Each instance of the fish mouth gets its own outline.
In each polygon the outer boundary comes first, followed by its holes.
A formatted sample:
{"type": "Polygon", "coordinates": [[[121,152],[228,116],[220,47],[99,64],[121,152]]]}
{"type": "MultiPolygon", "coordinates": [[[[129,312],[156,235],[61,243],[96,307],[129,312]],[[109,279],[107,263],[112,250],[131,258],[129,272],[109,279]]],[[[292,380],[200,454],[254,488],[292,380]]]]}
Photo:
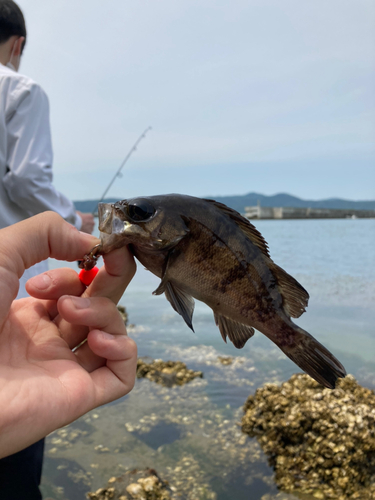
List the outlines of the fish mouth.
{"type": "Polygon", "coordinates": [[[126,230],[130,223],[121,219],[117,213],[117,211],[113,205],[105,203],[100,203],[98,207],[99,223],[99,228],[100,232],[108,235],[115,234],[123,234],[126,230]]]}
{"type": "Polygon", "coordinates": [[[134,239],[139,240],[140,237],[143,241],[149,241],[149,236],[147,232],[138,225],[126,220],[126,217],[123,211],[112,204],[100,203],[98,207],[99,223],[100,236],[102,241],[102,246],[111,251],[111,249],[117,248],[125,244],[131,243],[134,239]]]}

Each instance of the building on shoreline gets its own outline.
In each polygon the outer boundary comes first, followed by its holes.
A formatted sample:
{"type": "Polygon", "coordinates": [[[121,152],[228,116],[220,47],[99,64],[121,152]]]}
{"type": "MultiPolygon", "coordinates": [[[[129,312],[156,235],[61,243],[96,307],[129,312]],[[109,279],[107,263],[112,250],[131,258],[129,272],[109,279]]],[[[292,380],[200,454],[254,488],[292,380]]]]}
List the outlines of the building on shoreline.
{"type": "Polygon", "coordinates": [[[338,209],[313,208],[297,207],[263,207],[259,204],[256,206],[245,207],[245,217],[249,219],[310,219],[349,218],[353,219],[360,218],[375,218],[375,210],[338,209]]]}

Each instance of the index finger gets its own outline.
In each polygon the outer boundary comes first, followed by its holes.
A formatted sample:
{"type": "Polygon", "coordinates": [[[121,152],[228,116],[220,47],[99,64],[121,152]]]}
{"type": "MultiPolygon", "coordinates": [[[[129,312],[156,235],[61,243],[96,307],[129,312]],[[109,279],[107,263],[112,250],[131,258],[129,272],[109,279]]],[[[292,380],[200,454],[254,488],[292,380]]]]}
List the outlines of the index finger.
{"type": "Polygon", "coordinates": [[[0,321],[3,320],[9,309],[12,301],[16,298],[19,284],[19,279],[25,271],[33,265],[50,257],[60,260],[71,261],[78,260],[94,246],[99,241],[95,237],[78,231],[75,227],[65,221],[57,214],[53,212],[45,212],[1,230],[0,247],[0,293],[2,301],[2,306],[0,314],[0,321]]]}
{"type": "MultiPolygon", "coordinates": [[[[109,253],[104,256],[105,265],[101,268],[91,284],[83,293],[81,297],[105,297],[117,304],[134,275],[136,270],[136,266],[134,258],[126,246],[124,246],[109,253]]],[[[71,324],[59,315],[53,320],[59,329],[61,336],[72,349],[86,339],[89,329],[86,325],[71,324]]]]}
{"type": "Polygon", "coordinates": [[[82,296],[85,297],[94,297],[99,296],[108,298],[116,304],[117,304],[134,275],[136,271],[136,264],[133,256],[126,245],[103,256],[104,261],[104,265],[82,296]]]}

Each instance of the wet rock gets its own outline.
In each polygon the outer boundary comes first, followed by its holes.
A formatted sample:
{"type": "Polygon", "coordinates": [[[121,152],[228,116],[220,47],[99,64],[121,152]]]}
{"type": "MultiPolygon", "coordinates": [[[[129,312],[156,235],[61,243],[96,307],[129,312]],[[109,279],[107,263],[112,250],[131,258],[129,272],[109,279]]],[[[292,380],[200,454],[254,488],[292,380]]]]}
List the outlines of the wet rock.
{"type": "Polygon", "coordinates": [[[167,467],[166,477],[171,485],[172,495],[172,500],[217,500],[217,495],[211,488],[209,483],[205,479],[200,463],[190,454],[183,456],[173,467],[167,467]]]}
{"type": "Polygon", "coordinates": [[[117,308],[126,326],[128,325],[128,314],[125,307],[120,305],[117,305],[117,308]]]}
{"type": "Polygon", "coordinates": [[[100,444],[101,445],[98,445],[94,447],[95,451],[97,451],[101,453],[109,453],[110,451],[111,450],[107,447],[104,447],[104,446],[100,444]]]}
{"type": "Polygon", "coordinates": [[[95,492],[87,493],[87,498],[91,500],[165,500],[171,500],[171,490],[166,482],[162,480],[154,469],[148,469],[144,470],[135,470],[129,471],[117,478],[113,476],[108,482],[108,487],[99,489],[95,492]]]}
{"type": "Polygon", "coordinates": [[[335,390],[325,389],[307,375],[299,373],[280,386],[273,384],[266,384],[249,397],[244,407],[245,414],[242,420],[242,430],[250,436],[257,438],[275,472],[275,480],[280,489],[287,492],[300,492],[322,500],[331,499],[345,500],[354,499],[369,500],[375,498],[375,392],[359,385],[351,375],[339,380],[335,390]]]}
{"type": "Polygon", "coordinates": [[[49,448],[49,453],[55,453],[59,449],[63,449],[72,448],[73,444],[83,437],[87,436],[90,433],[86,430],[77,429],[65,427],[56,431],[52,434],[49,443],[54,446],[50,450],[49,448]]]}
{"type": "Polygon", "coordinates": [[[233,357],[222,356],[218,356],[218,360],[221,364],[225,366],[230,365],[233,363],[233,357]]]}
{"type": "Polygon", "coordinates": [[[168,467],[162,479],[158,473],[153,469],[137,470],[128,471],[120,477],[112,477],[108,482],[108,486],[87,494],[87,498],[91,500],[106,500],[110,499],[117,500],[217,500],[217,495],[211,489],[208,483],[203,480],[204,475],[201,467],[197,461],[191,455],[187,455],[177,462],[175,467],[168,467]]]}
{"type": "Polygon", "coordinates": [[[186,365],[180,361],[167,361],[157,360],[148,362],[140,357],[137,362],[137,378],[146,378],[164,386],[169,387],[177,385],[183,385],[198,377],[202,378],[204,374],[200,371],[189,370],[186,365]]]}
{"type": "Polygon", "coordinates": [[[261,497],[261,500],[291,500],[297,498],[297,497],[292,496],[289,494],[285,494],[281,492],[280,492],[275,495],[270,494],[266,494],[261,497]]]}

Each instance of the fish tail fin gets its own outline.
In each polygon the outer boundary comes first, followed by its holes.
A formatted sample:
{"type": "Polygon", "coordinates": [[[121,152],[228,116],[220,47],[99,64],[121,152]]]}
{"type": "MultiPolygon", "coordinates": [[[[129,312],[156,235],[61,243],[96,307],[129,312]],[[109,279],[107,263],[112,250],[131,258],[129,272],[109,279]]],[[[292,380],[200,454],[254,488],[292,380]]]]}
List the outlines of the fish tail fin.
{"type": "Polygon", "coordinates": [[[285,343],[281,342],[276,345],[295,363],[303,370],[319,383],[326,387],[333,389],[338,378],[342,378],[346,376],[346,370],[333,354],[307,332],[293,324],[293,334],[288,337],[291,342],[285,343]]]}

